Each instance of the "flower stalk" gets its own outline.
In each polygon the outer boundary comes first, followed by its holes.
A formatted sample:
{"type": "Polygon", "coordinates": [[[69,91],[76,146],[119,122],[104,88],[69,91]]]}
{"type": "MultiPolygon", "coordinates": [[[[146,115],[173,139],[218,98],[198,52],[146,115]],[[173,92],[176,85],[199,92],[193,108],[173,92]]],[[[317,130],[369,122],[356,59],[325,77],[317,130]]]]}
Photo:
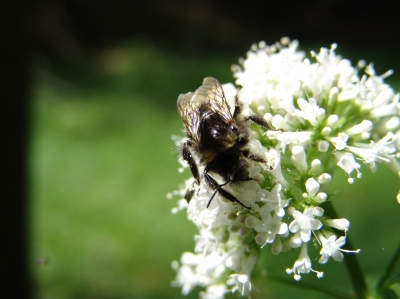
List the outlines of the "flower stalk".
{"type": "MultiPolygon", "coordinates": [[[[367,285],[365,279],[364,274],[359,263],[356,254],[348,254],[344,260],[345,266],[355,294],[357,299],[363,299],[367,298],[367,292],[368,294],[367,285]]],[[[325,202],[324,207],[325,211],[335,218],[339,218],[338,217],[337,213],[332,204],[332,202],[325,202]]],[[[350,251],[354,250],[351,242],[349,237],[347,235],[346,242],[346,246],[350,251]]]]}
{"type": "Polygon", "coordinates": [[[384,292],[388,289],[390,289],[391,285],[399,281],[398,274],[397,277],[394,273],[394,269],[397,263],[400,259],[400,241],[395,252],[389,262],[386,268],[380,277],[376,284],[374,289],[376,298],[380,298],[379,293],[383,293],[384,292]]]}

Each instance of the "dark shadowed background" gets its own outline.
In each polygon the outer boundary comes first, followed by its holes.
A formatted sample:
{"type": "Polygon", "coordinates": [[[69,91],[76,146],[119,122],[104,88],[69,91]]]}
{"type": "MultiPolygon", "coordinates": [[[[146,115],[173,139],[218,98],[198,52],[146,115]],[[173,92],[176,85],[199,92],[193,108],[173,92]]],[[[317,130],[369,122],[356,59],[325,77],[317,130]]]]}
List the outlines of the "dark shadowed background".
{"type": "MultiPolygon", "coordinates": [[[[182,126],[175,109],[177,95],[197,88],[205,76],[214,76],[222,82],[233,82],[229,67],[246,54],[252,43],[264,40],[270,45],[284,36],[299,40],[301,49],[308,51],[338,43],[338,53],[351,59],[354,65],[361,58],[374,63],[378,74],[394,68],[395,74],[386,80],[399,91],[400,49],[398,23],[399,1],[393,1],[320,0],[310,1],[133,1],[123,0],[43,1],[10,2],[4,7],[0,25],[2,39],[1,66],[2,129],[4,138],[2,144],[2,212],[1,223],[3,256],[1,298],[180,298],[180,290],[171,288],[169,282],[175,278],[169,263],[186,250],[192,250],[194,228],[186,221],[184,212],[174,216],[169,212],[176,203],[165,199],[165,194],[175,189],[190,173],[179,174],[170,136],[180,133],[182,126]]],[[[365,169],[363,179],[351,188],[345,183],[346,177],[340,173],[331,190],[344,189],[336,198],[338,210],[353,223],[350,233],[354,245],[363,249],[360,259],[363,269],[368,271],[370,280],[375,279],[398,242],[399,220],[399,206],[394,199],[400,184],[388,170],[373,176],[365,169]]],[[[255,280],[261,298],[297,297],[322,298],[318,293],[299,292],[296,287],[286,289],[262,277],[263,269],[285,276],[284,269],[290,266],[297,253],[289,254],[289,258],[275,257],[266,253],[255,280]]],[[[342,264],[329,262],[322,284],[349,288],[342,264]]],[[[197,298],[196,290],[188,297],[197,298]]]]}

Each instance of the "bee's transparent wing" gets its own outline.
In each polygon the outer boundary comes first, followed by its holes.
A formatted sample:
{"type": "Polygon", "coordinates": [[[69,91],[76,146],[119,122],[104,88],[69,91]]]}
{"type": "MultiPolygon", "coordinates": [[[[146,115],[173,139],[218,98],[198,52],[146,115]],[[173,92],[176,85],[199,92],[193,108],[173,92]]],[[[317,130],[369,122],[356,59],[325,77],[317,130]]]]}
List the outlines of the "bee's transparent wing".
{"type": "Polygon", "coordinates": [[[200,138],[199,134],[200,120],[200,114],[199,107],[196,103],[194,97],[196,93],[190,92],[185,94],[181,94],[178,98],[177,102],[177,106],[178,112],[185,125],[187,133],[194,142],[198,143],[200,138]]]}
{"type": "Polygon", "coordinates": [[[223,89],[219,81],[214,78],[210,77],[206,77],[203,81],[202,86],[197,89],[195,93],[196,100],[198,104],[206,103],[210,111],[219,115],[223,118],[226,123],[232,123],[232,116],[229,105],[226,100],[223,89]]]}

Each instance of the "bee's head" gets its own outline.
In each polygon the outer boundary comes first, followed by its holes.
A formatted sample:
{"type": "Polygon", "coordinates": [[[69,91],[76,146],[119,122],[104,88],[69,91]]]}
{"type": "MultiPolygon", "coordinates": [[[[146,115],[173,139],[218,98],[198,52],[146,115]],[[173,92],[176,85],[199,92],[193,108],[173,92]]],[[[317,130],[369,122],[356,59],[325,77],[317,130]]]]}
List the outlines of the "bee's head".
{"type": "Polygon", "coordinates": [[[212,149],[217,152],[223,152],[233,147],[238,141],[239,131],[236,124],[228,124],[222,121],[216,121],[215,119],[211,121],[205,121],[202,123],[201,138],[204,144],[208,149],[212,149]]]}

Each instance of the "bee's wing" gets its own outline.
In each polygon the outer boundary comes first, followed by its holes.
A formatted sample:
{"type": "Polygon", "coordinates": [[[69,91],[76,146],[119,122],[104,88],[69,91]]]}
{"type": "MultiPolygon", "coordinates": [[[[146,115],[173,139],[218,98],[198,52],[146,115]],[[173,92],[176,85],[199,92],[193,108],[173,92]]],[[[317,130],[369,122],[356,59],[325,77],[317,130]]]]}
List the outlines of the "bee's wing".
{"type": "Polygon", "coordinates": [[[200,117],[199,105],[196,103],[195,94],[196,93],[190,92],[185,94],[181,94],[178,98],[177,102],[177,106],[178,112],[185,125],[187,132],[195,143],[199,143],[200,135],[199,137],[200,117]]]}
{"type": "Polygon", "coordinates": [[[214,78],[210,77],[206,77],[203,81],[202,86],[197,89],[195,93],[196,100],[198,105],[202,104],[202,103],[206,102],[208,109],[213,113],[220,115],[226,123],[232,123],[232,116],[228,102],[226,100],[223,89],[219,81],[214,78]]]}

